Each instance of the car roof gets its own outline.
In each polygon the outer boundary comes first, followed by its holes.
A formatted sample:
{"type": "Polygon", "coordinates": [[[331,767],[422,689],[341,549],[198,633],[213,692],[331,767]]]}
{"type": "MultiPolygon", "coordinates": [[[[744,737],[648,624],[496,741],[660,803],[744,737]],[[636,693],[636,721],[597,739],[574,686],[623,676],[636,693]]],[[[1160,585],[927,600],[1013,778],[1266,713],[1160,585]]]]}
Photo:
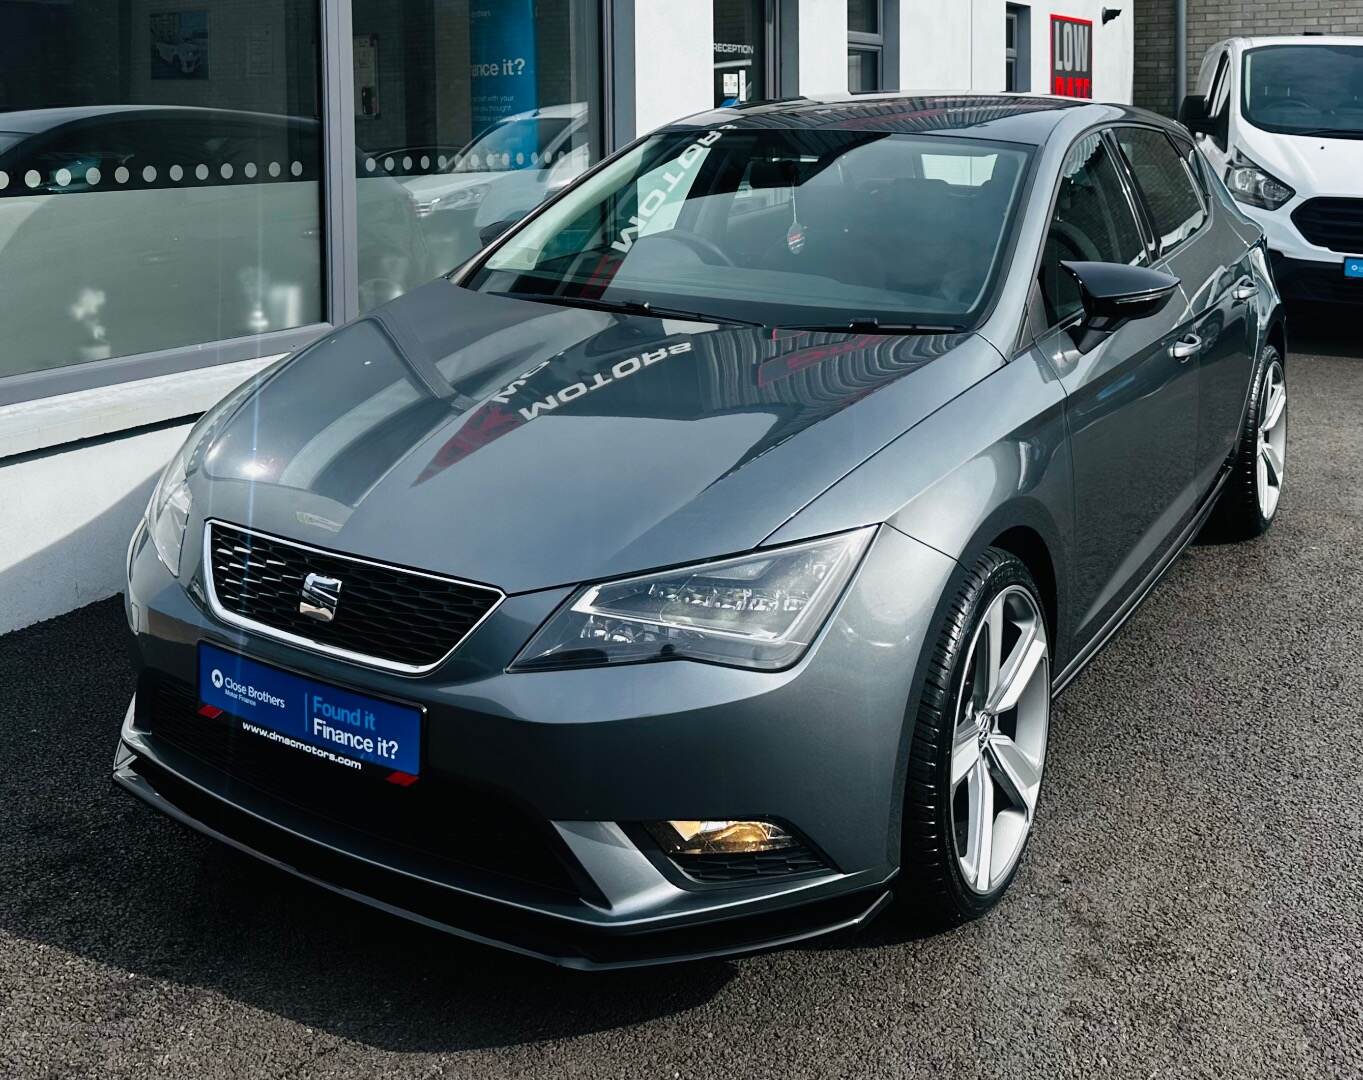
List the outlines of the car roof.
{"type": "Polygon", "coordinates": [[[1249,36],[1230,38],[1217,43],[1213,48],[1228,44],[1238,49],[1243,50],[1274,45],[1313,45],[1356,46],[1363,47],[1363,36],[1351,35],[1331,35],[1299,34],[1293,35],[1249,36]]]}
{"type": "Polygon", "coordinates": [[[1083,99],[1031,94],[883,93],[799,98],[716,109],[677,121],[673,128],[715,127],[854,130],[896,133],[963,135],[1038,145],[1044,144],[1055,130],[1079,113],[1092,122],[1130,118],[1172,127],[1167,118],[1122,104],[1099,103],[1083,99]]]}

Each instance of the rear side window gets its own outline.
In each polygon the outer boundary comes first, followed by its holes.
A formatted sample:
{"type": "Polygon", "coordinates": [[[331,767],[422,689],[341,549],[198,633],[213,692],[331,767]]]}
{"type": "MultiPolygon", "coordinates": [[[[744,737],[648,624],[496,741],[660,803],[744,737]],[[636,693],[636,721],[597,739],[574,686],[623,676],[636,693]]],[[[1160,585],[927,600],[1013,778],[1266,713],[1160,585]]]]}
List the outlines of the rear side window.
{"type": "Polygon", "coordinates": [[[1163,133],[1152,129],[1128,127],[1117,129],[1117,137],[1150,215],[1161,255],[1167,254],[1198,231],[1206,221],[1206,210],[1196,189],[1187,163],[1163,133]]]}
{"type": "Polygon", "coordinates": [[[1081,309],[1079,290],[1072,277],[1061,266],[1062,261],[1094,261],[1140,265],[1146,261],[1147,253],[1144,241],[1107,142],[1097,133],[1082,138],[1070,151],[1064,165],[1054,213],[1043,254],[1039,283],[1049,326],[1065,320],[1081,309]]]}

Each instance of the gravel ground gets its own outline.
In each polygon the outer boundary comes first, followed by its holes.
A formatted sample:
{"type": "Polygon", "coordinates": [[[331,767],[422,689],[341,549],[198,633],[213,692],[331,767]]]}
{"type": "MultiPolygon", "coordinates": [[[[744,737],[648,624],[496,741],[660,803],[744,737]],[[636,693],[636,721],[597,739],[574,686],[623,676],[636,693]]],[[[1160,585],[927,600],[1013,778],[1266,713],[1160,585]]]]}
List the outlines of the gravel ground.
{"type": "Polygon", "coordinates": [[[1363,740],[1359,736],[1363,694],[1363,362],[1355,330],[1298,345],[1288,364],[1292,400],[1289,481],[1276,528],[1257,544],[1193,548],[1116,640],[1065,695],[1054,718],[1047,790],[1037,832],[1011,894],[989,919],[942,936],[915,937],[885,918],[858,937],[730,962],[600,976],[575,975],[440,937],[311,888],[185,831],[111,788],[107,772],[131,683],[117,599],[0,639],[0,856],[0,1077],[494,1077],[533,1076],[1324,1077],[1363,1076],[1363,740]]]}

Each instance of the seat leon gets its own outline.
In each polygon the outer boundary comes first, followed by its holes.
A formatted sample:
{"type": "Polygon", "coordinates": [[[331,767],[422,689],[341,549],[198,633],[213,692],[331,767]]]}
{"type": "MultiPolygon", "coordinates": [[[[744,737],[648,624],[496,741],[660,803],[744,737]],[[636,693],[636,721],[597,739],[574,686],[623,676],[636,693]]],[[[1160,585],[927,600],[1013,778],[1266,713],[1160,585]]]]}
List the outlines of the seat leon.
{"type": "Polygon", "coordinates": [[[575,967],[630,965],[750,951],[862,924],[889,905],[917,926],[949,925],[987,913],[1013,881],[1042,804],[1051,704],[1199,531],[1247,540],[1269,528],[1283,487],[1286,425],[1285,329],[1260,230],[1244,216],[1181,128],[1139,109],[1042,98],[877,96],[721,109],[674,124],[623,148],[496,237],[474,259],[267,368],[202,417],[162,476],[128,551],[127,611],[142,668],[115,753],[115,782],[173,818],[318,884],[431,926],[575,967]]]}

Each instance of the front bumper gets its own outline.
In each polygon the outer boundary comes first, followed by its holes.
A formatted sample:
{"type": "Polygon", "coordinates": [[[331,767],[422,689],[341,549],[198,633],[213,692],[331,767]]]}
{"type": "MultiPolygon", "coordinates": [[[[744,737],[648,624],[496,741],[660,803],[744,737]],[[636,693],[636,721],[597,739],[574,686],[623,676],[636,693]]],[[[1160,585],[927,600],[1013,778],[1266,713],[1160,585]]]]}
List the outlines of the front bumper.
{"type": "Polygon", "coordinates": [[[1274,276],[1280,294],[1286,301],[1306,303],[1363,305],[1363,279],[1345,278],[1343,271],[1343,257],[1337,257],[1331,262],[1312,261],[1288,258],[1275,251],[1270,252],[1274,276]]]}
{"type": "Polygon", "coordinates": [[[507,675],[505,665],[566,590],[512,596],[440,669],[418,680],[362,668],[222,626],[164,569],[146,541],[134,540],[127,604],[143,674],[117,748],[113,777],[119,785],[181,822],[328,888],[435,928],[577,968],[618,967],[746,952],[860,925],[882,908],[898,862],[898,827],[906,752],[905,710],[930,617],[954,562],[887,527],[879,535],[821,637],[799,665],[787,672],[761,673],[683,662],[617,668],[507,675]],[[256,766],[231,749],[227,765],[193,738],[173,737],[156,717],[164,685],[195,698],[196,647],[202,640],[363,692],[414,701],[427,709],[427,742],[420,797],[433,800],[417,817],[423,842],[346,819],[345,813],[259,780],[256,766]],[[789,823],[818,856],[817,867],[722,884],[694,880],[651,845],[636,823],[661,819],[763,817],[789,823]],[[467,861],[427,840],[462,825],[465,814],[494,814],[497,829],[521,821],[538,846],[525,865],[556,861],[562,874],[524,872],[514,859],[467,861]]]}
{"type": "Polygon", "coordinates": [[[1357,304],[1363,301],[1363,280],[1345,278],[1343,269],[1346,254],[1315,245],[1306,240],[1293,221],[1292,214],[1307,200],[1299,195],[1275,212],[1240,203],[1236,205],[1263,229],[1269,248],[1276,282],[1283,299],[1297,302],[1339,304],[1357,304]]]}

